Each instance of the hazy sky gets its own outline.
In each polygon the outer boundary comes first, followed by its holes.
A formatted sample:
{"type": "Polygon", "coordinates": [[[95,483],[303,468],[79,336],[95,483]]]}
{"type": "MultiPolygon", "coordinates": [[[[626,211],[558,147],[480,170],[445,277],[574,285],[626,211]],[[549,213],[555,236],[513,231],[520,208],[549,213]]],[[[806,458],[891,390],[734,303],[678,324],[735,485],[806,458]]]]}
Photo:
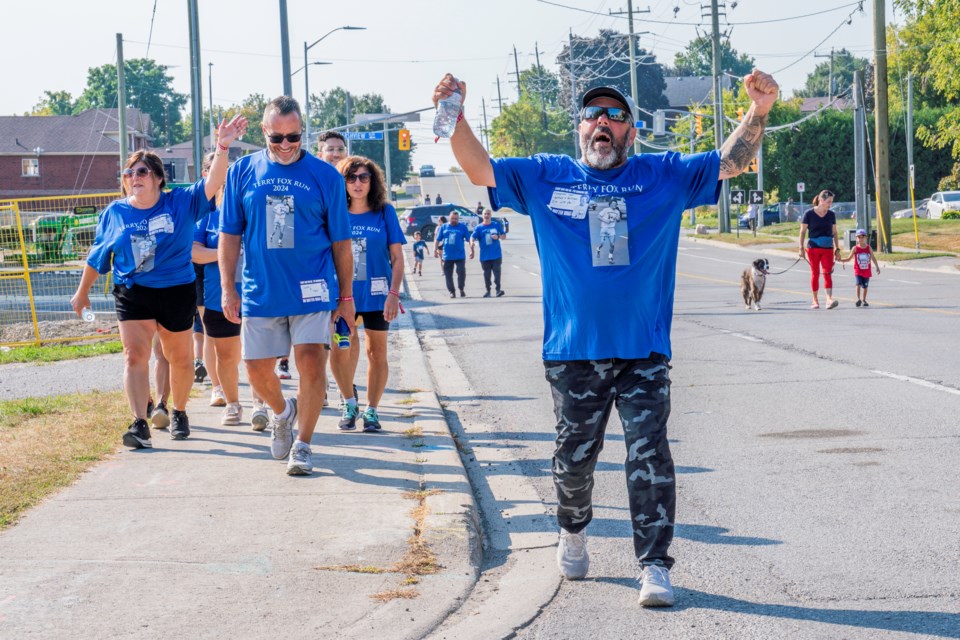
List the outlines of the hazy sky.
{"type": "MultiPolygon", "coordinates": [[[[310,50],[310,61],[328,61],[334,64],[309,67],[312,93],[340,86],[355,94],[380,93],[394,113],[430,106],[432,88],[447,70],[468,82],[467,115],[472,124],[481,121],[481,97],[486,100],[488,120],[496,114],[497,75],[505,103],[515,101],[513,46],[517,49],[521,70],[534,64],[535,45],[539,47],[541,64],[552,70],[569,34],[590,37],[605,27],[627,32],[627,19],[608,15],[610,11],[626,10],[626,0],[485,0],[476,3],[463,0],[370,0],[356,3],[313,0],[288,0],[292,70],[302,66],[304,41],[311,42],[342,25],[364,26],[366,31],[336,31],[310,50]]],[[[148,56],[169,67],[176,91],[190,93],[187,0],[34,0],[4,3],[4,36],[0,38],[3,90],[0,94],[0,115],[22,114],[38,102],[44,90],[67,90],[77,97],[84,89],[88,68],[115,62],[115,33],[123,33],[125,58],[148,56]]],[[[774,73],[787,95],[803,85],[807,74],[824,59],[813,57],[812,48],[821,54],[844,47],[861,57],[873,57],[872,1],[863,2],[863,12],[854,12],[850,26],[844,22],[859,3],[840,0],[807,0],[796,4],[770,0],[740,0],[732,10],[728,0],[724,25],[736,50],[754,57],[759,68],[774,73]]],[[[237,104],[253,92],[272,97],[282,92],[278,3],[272,0],[199,0],[204,102],[208,104],[208,63],[212,62],[214,104],[237,104]]],[[[675,54],[710,25],[697,0],[650,0],[633,6],[650,12],[635,15],[635,31],[649,31],[640,37],[640,46],[655,53],[659,62],[672,65],[675,54]]],[[[413,166],[428,163],[443,171],[455,163],[446,140],[434,145],[428,113],[410,127],[417,147],[413,166]]],[[[293,77],[294,97],[304,100],[303,71],[293,77]]],[[[902,19],[887,3],[887,22],[902,19]]]]}

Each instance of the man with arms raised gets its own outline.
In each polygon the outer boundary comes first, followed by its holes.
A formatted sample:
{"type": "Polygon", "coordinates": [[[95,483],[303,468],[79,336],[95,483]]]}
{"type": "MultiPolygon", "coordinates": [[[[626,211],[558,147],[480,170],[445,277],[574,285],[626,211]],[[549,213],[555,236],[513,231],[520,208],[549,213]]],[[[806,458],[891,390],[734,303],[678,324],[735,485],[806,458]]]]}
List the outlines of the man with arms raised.
{"type": "MultiPolygon", "coordinates": [[[[769,111],[777,97],[778,86],[771,76],[755,70],[743,80],[753,103],[744,120],[719,151],[690,155],[674,153],[626,155],[636,136],[636,106],[616,88],[602,87],[589,90],[582,96],[579,129],[582,158],[552,155],[491,160],[461,115],[450,142],[458,162],[474,184],[487,186],[494,209],[506,206],[531,216],[541,264],[545,331],[543,353],[545,372],[554,400],[557,437],[552,469],[558,499],[557,518],[561,529],[557,558],[560,571],[568,579],[585,578],[589,567],[585,530],[592,517],[593,475],[609,413],[616,406],[624,428],[627,457],[625,467],[635,554],[641,571],[639,603],[644,606],[672,606],[675,597],[668,575],[674,561],[668,553],[673,534],[676,493],[674,467],[668,444],[666,427],[670,408],[670,340],[680,215],[684,209],[717,202],[722,181],[744,172],[759,148],[769,111]],[[596,261],[588,211],[615,197],[625,202],[626,262],[596,261]]],[[[434,89],[434,103],[452,93],[458,82],[448,73],[434,89]]],[[[466,98],[466,85],[461,82],[458,88],[466,98]]]]}
{"type": "Polygon", "coordinates": [[[327,355],[324,346],[329,344],[331,316],[342,316],[353,328],[355,313],[352,294],[352,266],[351,235],[343,178],[333,167],[301,149],[302,120],[298,103],[287,95],[271,100],[264,112],[262,126],[268,149],[239,159],[229,170],[224,198],[218,254],[223,290],[223,313],[228,320],[242,323],[241,337],[243,354],[252,388],[275,412],[270,424],[272,433],[271,452],[275,459],[288,458],[288,475],[306,475],[312,472],[310,441],[323,404],[326,389],[325,370],[327,355]],[[277,357],[288,354],[292,344],[299,376],[298,398],[285,400],[273,365],[277,357]],[[280,247],[269,242],[269,202],[281,199],[286,204],[286,227],[293,230],[280,247]],[[244,249],[242,307],[233,282],[242,238],[244,249]],[[299,420],[297,443],[293,442],[292,427],[299,420]]]}

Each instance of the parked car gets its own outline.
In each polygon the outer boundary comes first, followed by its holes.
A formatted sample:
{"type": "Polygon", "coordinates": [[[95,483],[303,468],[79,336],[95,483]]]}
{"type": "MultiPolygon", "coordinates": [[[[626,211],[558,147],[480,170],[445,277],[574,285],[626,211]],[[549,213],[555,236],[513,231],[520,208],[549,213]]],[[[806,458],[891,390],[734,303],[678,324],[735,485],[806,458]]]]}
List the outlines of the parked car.
{"type": "MultiPolygon", "coordinates": [[[[439,218],[443,216],[449,220],[451,212],[456,211],[459,215],[461,224],[466,224],[469,230],[473,231],[482,219],[476,212],[459,205],[446,203],[441,205],[425,205],[415,206],[406,210],[399,214],[401,226],[406,236],[411,236],[419,230],[424,241],[433,241],[436,229],[439,225],[439,218]]],[[[505,218],[496,218],[503,224],[505,233],[509,233],[509,221],[505,218]]]]}
{"type": "MultiPolygon", "coordinates": [[[[763,226],[767,226],[780,223],[780,217],[779,204],[774,203],[763,208],[763,226]]],[[[748,213],[744,213],[738,217],[738,226],[741,228],[749,228],[748,213]]]]}
{"type": "MultiPolygon", "coordinates": [[[[929,200],[926,199],[916,203],[916,209],[917,217],[921,219],[928,217],[927,206],[929,200]]],[[[892,212],[891,217],[894,218],[913,218],[913,209],[909,207],[908,208],[902,209],[892,212]]]]}
{"type": "Polygon", "coordinates": [[[931,194],[927,206],[927,211],[929,219],[941,219],[944,211],[960,210],[960,191],[942,191],[931,194]]]}
{"type": "Polygon", "coordinates": [[[436,175],[435,169],[433,165],[425,164],[420,166],[419,171],[419,177],[435,177],[436,175]]]}

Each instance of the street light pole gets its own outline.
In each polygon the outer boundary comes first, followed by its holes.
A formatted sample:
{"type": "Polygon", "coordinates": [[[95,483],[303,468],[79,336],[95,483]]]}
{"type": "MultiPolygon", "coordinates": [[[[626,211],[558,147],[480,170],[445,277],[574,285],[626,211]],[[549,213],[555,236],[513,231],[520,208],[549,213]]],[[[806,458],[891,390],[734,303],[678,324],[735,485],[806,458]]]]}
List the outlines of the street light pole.
{"type": "Polygon", "coordinates": [[[208,66],[209,106],[210,130],[210,150],[215,150],[215,130],[212,90],[212,71],[213,63],[209,61],[208,66]]]}
{"type": "Polygon", "coordinates": [[[309,45],[304,40],[304,66],[303,66],[305,77],[305,101],[304,105],[305,119],[304,126],[307,146],[309,149],[310,141],[310,103],[308,59],[308,51],[314,46],[333,33],[340,30],[365,30],[365,27],[347,26],[341,26],[331,30],[309,45]]]}

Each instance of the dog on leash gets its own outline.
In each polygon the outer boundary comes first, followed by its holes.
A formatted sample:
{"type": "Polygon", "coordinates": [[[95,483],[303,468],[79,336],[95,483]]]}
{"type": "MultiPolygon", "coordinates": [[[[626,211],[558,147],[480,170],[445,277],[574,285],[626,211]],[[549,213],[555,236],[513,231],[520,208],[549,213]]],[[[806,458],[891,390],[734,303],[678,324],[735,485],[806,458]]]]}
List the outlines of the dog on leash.
{"type": "Polygon", "coordinates": [[[741,283],[741,291],[746,310],[750,310],[752,305],[757,311],[761,310],[760,302],[762,298],[765,286],[766,278],[769,271],[769,261],[763,258],[760,258],[753,261],[752,265],[743,271],[741,283]]]}

